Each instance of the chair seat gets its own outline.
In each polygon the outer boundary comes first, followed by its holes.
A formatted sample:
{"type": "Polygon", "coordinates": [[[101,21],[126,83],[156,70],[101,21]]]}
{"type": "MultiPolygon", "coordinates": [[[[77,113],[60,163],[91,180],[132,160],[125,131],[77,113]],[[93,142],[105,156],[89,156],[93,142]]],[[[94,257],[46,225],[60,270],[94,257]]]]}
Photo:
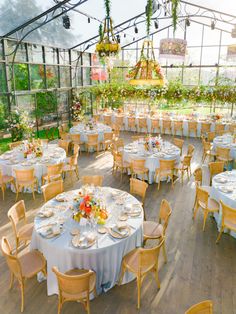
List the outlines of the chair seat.
{"type": "Polygon", "coordinates": [[[146,173],[150,170],[148,168],[144,168],[142,169],[133,169],[133,173],[140,174],[146,173]]]}
{"type": "Polygon", "coordinates": [[[230,157],[228,158],[226,158],[222,157],[218,156],[217,155],[217,160],[223,161],[226,162],[234,160],[230,157]]]}
{"type": "Polygon", "coordinates": [[[89,143],[85,143],[89,146],[95,146],[99,144],[98,142],[91,142],[89,143]]]}
{"type": "Polygon", "coordinates": [[[201,188],[208,192],[210,194],[212,190],[212,187],[210,186],[201,186],[201,188]]]}
{"type": "Polygon", "coordinates": [[[224,223],[225,227],[231,229],[231,230],[235,230],[236,232],[236,221],[233,222],[233,221],[226,219],[225,218],[224,223]]]}
{"type": "Polygon", "coordinates": [[[216,153],[214,151],[210,150],[206,151],[206,153],[207,155],[216,156],[216,153]]]}
{"type": "Polygon", "coordinates": [[[31,180],[16,180],[17,184],[20,185],[26,185],[24,186],[28,185],[31,185],[37,182],[37,178],[35,177],[31,180]]]}
{"type": "Polygon", "coordinates": [[[154,221],[144,221],[143,224],[143,231],[144,239],[147,238],[151,238],[155,239],[156,238],[160,238],[163,234],[163,226],[160,224],[154,221]]]}
{"type": "Polygon", "coordinates": [[[28,224],[26,224],[19,229],[18,232],[17,236],[22,240],[30,240],[31,238],[34,226],[34,224],[32,223],[28,224]]]}
{"type": "MultiPolygon", "coordinates": [[[[86,292],[78,293],[74,294],[70,294],[63,291],[62,294],[63,297],[65,298],[77,300],[85,299],[87,297],[86,292]]],[[[73,269],[66,272],[64,273],[67,275],[72,276],[76,276],[84,274],[90,271],[83,269],[73,269]]],[[[90,277],[89,284],[89,292],[91,293],[95,289],[96,279],[96,274],[94,271],[90,277]]]]}
{"type": "Polygon", "coordinates": [[[47,181],[49,177],[50,182],[51,181],[55,181],[62,178],[61,174],[54,175],[47,177],[49,176],[46,174],[41,177],[46,181],[47,181]]]}
{"type": "Polygon", "coordinates": [[[22,272],[22,276],[28,278],[30,278],[39,272],[45,267],[46,263],[46,262],[43,256],[39,251],[35,250],[28,252],[25,254],[19,257],[19,261],[21,265],[22,272]]]}
{"type": "Polygon", "coordinates": [[[3,184],[9,183],[14,181],[14,177],[13,176],[3,175],[0,181],[0,185],[3,184]]]}
{"type": "Polygon", "coordinates": [[[75,165],[72,165],[72,166],[68,164],[62,167],[64,168],[62,169],[64,173],[65,172],[70,171],[74,171],[76,169],[75,165]]]}
{"type": "MultiPolygon", "coordinates": [[[[139,249],[134,249],[134,250],[127,254],[123,259],[124,264],[129,268],[132,272],[137,273],[139,269],[139,249]]],[[[153,265],[149,265],[145,263],[141,267],[141,274],[146,272],[150,269],[151,269],[153,265]]]]}
{"type": "Polygon", "coordinates": [[[213,211],[219,211],[220,207],[219,203],[215,200],[211,198],[209,198],[208,201],[208,210],[213,211]]]}
{"type": "Polygon", "coordinates": [[[175,165],[175,170],[180,171],[184,171],[188,169],[188,166],[184,165],[181,163],[179,164],[176,166],[175,165]]]}
{"type": "Polygon", "coordinates": [[[115,166],[118,166],[120,168],[129,168],[130,167],[130,163],[126,162],[121,163],[116,161],[115,164],[115,166]]]}

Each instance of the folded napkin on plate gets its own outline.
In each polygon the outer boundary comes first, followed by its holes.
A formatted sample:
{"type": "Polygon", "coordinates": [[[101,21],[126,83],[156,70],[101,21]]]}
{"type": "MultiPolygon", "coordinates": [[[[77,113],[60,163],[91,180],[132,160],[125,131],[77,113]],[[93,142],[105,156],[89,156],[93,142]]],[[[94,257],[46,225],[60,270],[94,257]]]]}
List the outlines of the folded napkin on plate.
{"type": "Polygon", "coordinates": [[[123,237],[127,235],[129,232],[127,228],[124,228],[120,229],[116,226],[115,226],[111,228],[112,231],[123,237]]]}

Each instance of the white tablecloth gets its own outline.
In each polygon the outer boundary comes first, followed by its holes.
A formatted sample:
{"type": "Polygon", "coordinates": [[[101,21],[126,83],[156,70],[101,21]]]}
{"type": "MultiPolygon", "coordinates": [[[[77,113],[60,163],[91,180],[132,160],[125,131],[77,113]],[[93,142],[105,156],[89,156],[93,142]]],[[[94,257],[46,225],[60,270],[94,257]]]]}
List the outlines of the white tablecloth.
{"type": "Polygon", "coordinates": [[[70,131],[71,134],[80,134],[80,138],[82,143],[87,142],[87,135],[90,134],[98,134],[98,141],[101,142],[103,141],[104,137],[103,138],[104,133],[108,133],[112,132],[112,131],[111,127],[108,126],[101,123],[98,123],[94,128],[93,130],[87,130],[84,124],[78,124],[78,125],[71,128],[70,131]]]}
{"type": "MultiPolygon", "coordinates": [[[[176,120],[175,118],[171,117],[172,125],[172,131],[173,133],[174,125],[174,121],[183,121],[183,134],[184,136],[188,136],[188,122],[189,120],[185,119],[186,118],[176,120]]],[[[148,116],[146,119],[147,119],[148,132],[151,133],[151,120],[154,119],[158,119],[160,122],[161,132],[163,132],[163,126],[162,128],[163,121],[162,123],[163,119],[162,117],[158,117],[156,118],[148,116]]],[[[124,125],[122,128],[124,130],[130,130],[128,127],[128,115],[124,115],[123,117],[124,125]]],[[[207,122],[207,121],[196,120],[198,122],[197,131],[197,136],[200,137],[201,133],[201,124],[207,122]]],[[[112,118],[112,122],[115,123],[116,118],[117,114],[111,113],[113,114],[110,114],[112,118]]],[[[211,122],[211,131],[215,131],[215,122],[211,122]]],[[[229,130],[229,124],[224,122],[223,124],[225,125],[225,130],[229,130]]],[[[138,115],[135,115],[136,125],[137,127],[138,125],[138,115]]],[[[105,120],[104,119],[103,116],[106,115],[110,115],[108,114],[102,114],[101,117],[101,121],[105,120]]],[[[192,133],[190,133],[191,138],[196,136],[196,135],[192,133]]],[[[137,130],[141,132],[145,130],[137,130]]],[[[156,130],[157,134],[160,130],[156,130]]],[[[179,135],[179,132],[177,132],[177,135],[179,135]]],[[[216,123],[220,123],[222,122],[218,122],[216,123]]],[[[134,131],[136,130],[132,130],[130,131],[134,131]]],[[[193,120],[191,120],[191,121],[195,121],[193,120]]]]}
{"type": "Polygon", "coordinates": [[[137,141],[132,143],[125,146],[123,152],[123,160],[127,162],[131,162],[131,160],[138,159],[145,159],[145,167],[149,169],[149,172],[148,181],[151,185],[154,181],[154,177],[156,168],[159,168],[159,160],[161,159],[172,160],[176,160],[176,166],[180,161],[180,149],[174,145],[168,142],[164,141],[160,152],[156,151],[157,152],[146,152],[143,144],[137,141]]]}
{"type": "MultiPolygon", "coordinates": [[[[47,261],[47,289],[48,295],[57,294],[58,288],[56,278],[54,274],[51,270],[53,266],[57,266],[62,273],[74,268],[80,268],[91,269],[95,271],[97,276],[96,287],[98,293],[111,289],[117,282],[119,278],[122,260],[123,256],[135,248],[141,246],[142,242],[142,232],[143,212],[140,217],[128,219],[127,223],[132,226],[130,236],[123,239],[113,239],[109,234],[102,235],[98,234],[98,247],[95,245],[87,249],[82,249],[74,248],[71,243],[72,238],[70,231],[76,227],[82,231],[80,225],[71,218],[72,210],[68,208],[72,204],[74,196],[78,195],[78,191],[72,191],[65,193],[70,201],[65,203],[59,203],[55,200],[51,200],[47,204],[65,206],[64,211],[55,209],[57,216],[65,217],[66,221],[63,226],[64,230],[60,237],[49,239],[43,238],[36,230],[42,224],[43,219],[36,217],[35,222],[35,229],[34,228],[31,244],[31,249],[37,249],[43,253],[47,261]]],[[[116,205],[111,193],[116,190],[104,186],[99,192],[104,200],[106,204],[107,209],[110,214],[108,219],[105,225],[110,225],[116,222],[122,210],[123,205],[116,205]]],[[[138,203],[137,199],[126,192],[125,203],[138,203]]],[[[123,284],[133,279],[133,276],[127,272],[123,282],[123,284]]]]}
{"type": "MultiPolygon", "coordinates": [[[[221,200],[227,205],[231,207],[236,209],[236,170],[232,170],[234,171],[227,171],[217,175],[213,178],[212,182],[212,186],[211,197],[215,199],[219,202],[221,200]],[[222,187],[226,187],[228,186],[233,188],[233,192],[230,192],[226,193],[221,190],[222,187]],[[223,178],[227,180],[227,181],[228,182],[224,183],[219,182],[219,178],[223,178]]],[[[222,217],[222,213],[220,209],[220,213],[215,213],[214,216],[217,222],[218,228],[219,229],[220,229],[222,217]]],[[[231,235],[236,238],[236,233],[232,232],[231,231],[231,235]]]]}
{"type": "Polygon", "coordinates": [[[233,159],[236,159],[236,143],[233,143],[233,136],[230,135],[230,134],[226,134],[222,136],[215,137],[213,141],[213,148],[216,149],[216,147],[230,148],[230,154],[233,159]]]}
{"type": "Polygon", "coordinates": [[[57,144],[51,144],[43,146],[43,156],[39,158],[27,159],[24,158],[22,147],[18,147],[11,151],[5,153],[0,156],[0,166],[3,175],[9,175],[15,177],[15,169],[24,169],[35,168],[35,175],[38,179],[39,185],[39,191],[40,193],[41,180],[43,175],[47,173],[47,165],[52,164],[56,164],[65,161],[66,157],[66,153],[64,149],[60,148],[57,144]]]}

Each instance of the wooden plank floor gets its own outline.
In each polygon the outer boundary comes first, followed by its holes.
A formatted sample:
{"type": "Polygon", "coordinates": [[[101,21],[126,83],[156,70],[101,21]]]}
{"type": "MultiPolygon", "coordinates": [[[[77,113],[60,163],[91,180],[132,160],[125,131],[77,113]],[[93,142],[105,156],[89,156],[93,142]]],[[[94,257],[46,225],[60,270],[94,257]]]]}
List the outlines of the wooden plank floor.
{"type": "MultiPolygon", "coordinates": [[[[160,260],[159,271],[161,283],[161,288],[158,292],[155,282],[151,276],[146,278],[142,286],[141,309],[138,313],[180,314],[193,304],[205,299],[212,299],[214,303],[214,314],[236,314],[236,239],[224,234],[219,245],[215,244],[217,233],[216,223],[213,218],[208,218],[205,232],[202,232],[203,217],[200,213],[194,223],[192,219],[192,209],[195,191],[192,177],[189,183],[186,179],[183,186],[177,181],[172,191],[170,184],[163,183],[159,192],[156,184],[150,185],[147,192],[146,211],[148,219],[156,219],[159,211],[160,202],[164,198],[170,201],[173,211],[167,231],[167,241],[168,263],[164,265],[162,255],[160,260]]],[[[135,281],[122,286],[116,286],[107,293],[100,296],[91,302],[91,312],[95,314],[128,314],[137,313],[136,307],[137,293],[135,281]]],[[[80,175],[87,174],[101,174],[105,176],[105,185],[129,191],[129,177],[125,175],[121,184],[119,175],[113,176],[111,171],[112,157],[108,152],[99,156],[82,154],[79,158],[80,175]]],[[[52,314],[57,313],[57,296],[47,297],[46,282],[38,283],[36,279],[27,281],[25,296],[26,304],[24,313],[45,314],[52,314]]],[[[9,277],[8,269],[4,258],[0,255],[0,313],[11,314],[20,313],[20,300],[19,288],[16,283],[13,290],[8,291],[9,277]]],[[[14,204],[15,196],[11,191],[7,191],[5,202],[0,201],[0,237],[7,235],[12,240],[13,236],[7,216],[8,209],[14,204]]],[[[34,202],[31,195],[24,195],[29,220],[32,221],[36,211],[43,204],[42,195],[37,195],[34,202]]],[[[192,170],[200,164],[201,156],[201,144],[199,139],[185,139],[184,153],[186,152],[187,144],[192,143],[196,146],[192,170]]],[[[86,313],[81,304],[75,303],[67,303],[63,308],[62,314],[86,313]]],[[[68,177],[65,184],[67,190],[79,187],[81,182],[75,181],[72,185],[68,177]]],[[[208,171],[205,165],[204,170],[204,183],[208,185],[208,171]]],[[[131,135],[127,132],[120,135],[128,142],[131,135]]]]}

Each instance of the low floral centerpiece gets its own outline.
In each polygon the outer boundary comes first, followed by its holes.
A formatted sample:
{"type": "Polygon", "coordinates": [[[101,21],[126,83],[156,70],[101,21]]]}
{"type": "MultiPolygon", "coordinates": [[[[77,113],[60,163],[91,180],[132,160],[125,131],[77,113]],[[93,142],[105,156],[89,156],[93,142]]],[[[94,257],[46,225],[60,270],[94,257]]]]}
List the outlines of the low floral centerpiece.
{"type": "Polygon", "coordinates": [[[145,145],[144,143],[145,148],[147,151],[151,149],[155,148],[159,149],[161,145],[161,141],[160,138],[156,137],[151,137],[149,134],[149,136],[145,138],[145,145]]]}
{"type": "Polygon", "coordinates": [[[74,210],[73,219],[78,222],[79,222],[82,217],[86,219],[90,220],[92,217],[96,219],[98,224],[105,224],[105,220],[108,218],[108,214],[105,208],[102,208],[102,207],[99,201],[92,195],[88,195],[90,194],[83,195],[81,191],[78,196],[74,198],[74,210]]]}
{"type": "Polygon", "coordinates": [[[42,147],[41,145],[30,142],[24,142],[24,146],[23,150],[24,158],[26,158],[31,155],[35,154],[35,157],[42,157],[43,153],[42,147]]]}
{"type": "Polygon", "coordinates": [[[215,114],[214,112],[211,116],[212,120],[217,121],[221,119],[223,117],[219,114],[215,114]]]}

